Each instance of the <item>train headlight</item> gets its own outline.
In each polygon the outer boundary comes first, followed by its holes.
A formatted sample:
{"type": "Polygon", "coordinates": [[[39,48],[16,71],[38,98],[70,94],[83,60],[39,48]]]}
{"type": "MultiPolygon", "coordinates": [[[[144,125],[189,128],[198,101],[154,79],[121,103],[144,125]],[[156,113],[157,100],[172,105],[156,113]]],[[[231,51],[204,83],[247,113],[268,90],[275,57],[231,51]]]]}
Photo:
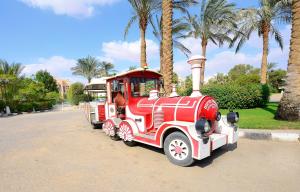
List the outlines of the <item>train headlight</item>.
{"type": "Polygon", "coordinates": [[[227,115],[227,120],[228,122],[233,124],[238,122],[239,120],[239,113],[237,112],[229,112],[227,115]]]}
{"type": "Polygon", "coordinates": [[[195,125],[196,130],[198,134],[198,135],[202,135],[209,132],[211,129],[211,123],[204,118],[202,118],[198,120],[195,125]]]}

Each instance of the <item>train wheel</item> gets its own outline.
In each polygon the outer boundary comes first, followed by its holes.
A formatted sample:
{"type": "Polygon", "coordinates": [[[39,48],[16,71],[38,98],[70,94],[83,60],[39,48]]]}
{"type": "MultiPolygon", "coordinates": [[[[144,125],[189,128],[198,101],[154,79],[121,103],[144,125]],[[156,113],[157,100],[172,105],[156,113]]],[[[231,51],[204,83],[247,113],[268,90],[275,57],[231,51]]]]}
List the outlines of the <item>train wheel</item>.
{"type": "Polygon", "coordinates": [[[102,127],[102,128],[106,135],[111,136],[115,136],[116,134],[115,129],[115,125],[113,121],[109,119],[107,120],[106,120],[102,127]]]}
{"type": "Polygon", "coordinates": [[[120,139],[120,138],[117,134],[113,136],[110,136],[111,139],[115,141],[121,140],[120,139]]]}
{"type": "Polygon", "coordinates": [[[128,147],[132,147],[136,146],[137,143],[134,141],[123,141],[125,145],[130,146],[128,147]]]}
{"type": "Polygon", "coordinates": [[[137,142],[133,141],[134,138],[132,129],[129,123],[125,121],[124,121],[120,123],[119,128],[118,134],[121,139],[123,140],[126,145],[131,147],[136,145],[136,143],[137,142]]]}
{"type": "Polygon", "coordinates": [[[192,151],[191,144],[188,138],[183,133],[179,132],[174,132],[167,136],[167,137],[164,142],[164,152],[171,163],[181,166],[189,166],[195,161],[192,157],[192,151]]]}

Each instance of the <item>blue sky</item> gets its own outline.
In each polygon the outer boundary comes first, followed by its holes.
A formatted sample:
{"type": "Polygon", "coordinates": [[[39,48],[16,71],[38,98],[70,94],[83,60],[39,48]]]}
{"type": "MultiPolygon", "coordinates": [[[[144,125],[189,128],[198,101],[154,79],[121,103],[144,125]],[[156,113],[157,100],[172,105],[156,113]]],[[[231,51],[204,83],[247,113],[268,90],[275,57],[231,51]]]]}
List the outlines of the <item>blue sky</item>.
{"type": "MultiPolygon", "coordinates": [[[[18,62],[23,63],[26,67],[24,71],[25,75],[30,75],[41,69],[45,69],[49,71],[56,77],[69,79],[72,81],[85,81],[80,77],[76,76],[72,76],[70,68],[76,64],[76,59],[90,55],[97,57],[101,60],[105,60],[113,62],[118,71],[123,71],[134,65],[139,66],[139,31],[137,25],[133,25],[126,40],[123,37],[125,27],[132,13],[127,0],[0,0],[0,21],[1,25],[0,36],[0,58],[12,62],[18,62]]],[[[208,78],[219,72],[227,72],[230,68],[236,64],[242,63],[251,64],[257,67],[260,67],[262,41],[254,32],[252,37],[238,54],[234,54],[234,50],[226,47],[219,48],[211,44],[208,47],[206,77],[208,78]]],[[[285,47],[283,51],[272,41],[270,43],[270,50],[269,61],[277,62],[279,68],[286,69],[287,63],[290,33],[290,25],[281,25],[280,29],[284,37],[284,41],[285,47]]],[[[159,68],[159,60],[158,43],[153,36],[151,27],[149,26],[147,34],[148,58],[148,62],[151,68],[159,68]]],[[[174,55],[174,71],[183,77],[190,74],[190,69],[183,54],[175,50],[174,55]]],[[[200,40],[190,38],[183,40],[183,43],[192,50],[193,54],[201,54],[200,47],[200,40]]],[[[256,6],[258,1],[252,0],[229,0],[236,3],[238,7],[243,7],[256,6]]],[[[200,8],[199,5],[191,8],[191,13],[197,13],[200,8]]]]}

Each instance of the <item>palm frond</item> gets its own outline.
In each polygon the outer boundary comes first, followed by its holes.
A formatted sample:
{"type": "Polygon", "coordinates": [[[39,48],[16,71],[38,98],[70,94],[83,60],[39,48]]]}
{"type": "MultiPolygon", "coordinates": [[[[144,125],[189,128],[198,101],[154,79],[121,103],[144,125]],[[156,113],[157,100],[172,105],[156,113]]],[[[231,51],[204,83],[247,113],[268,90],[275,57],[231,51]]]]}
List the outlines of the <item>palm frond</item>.
{"type": "Polygon", "coordinates": [[[127,36],[130,28],[134,21],[135,22],[137,19],[137,15],[134,15],[129,21],[125,29],[124,34],[124,38],[125,40],[127,36]]]}

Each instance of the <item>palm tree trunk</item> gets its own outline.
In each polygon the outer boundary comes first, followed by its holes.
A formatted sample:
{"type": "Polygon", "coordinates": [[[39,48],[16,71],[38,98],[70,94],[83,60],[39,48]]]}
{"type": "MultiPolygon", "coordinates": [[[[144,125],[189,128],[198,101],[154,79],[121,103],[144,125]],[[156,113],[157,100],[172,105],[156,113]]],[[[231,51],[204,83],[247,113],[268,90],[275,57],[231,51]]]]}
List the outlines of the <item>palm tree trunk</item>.
{"type": "Polygon", "coordinates": [[[164,74],[164,70],[163,72],[164,69],[164,65],[163,67],[164,64],[163,59],[163,55],[162,42],[160,42],[160,73],[163,74],[164,74]]]}
{"type": "Polygon", "coordinates": [[[142,29],[140,29],[141,45],[141,51],[140,64],[142,68],[147,66],[146,53],[146,46],[145,33],[145,29],[140,28],[142,29]]]}
{"type": "Polygon", "coordinates": [[[268,60],[267,62],[268,53],[269,35],[270,27],[269,23],[265,22],[263,22],[263,40],[263,51],[261,67],[261,84],[266,84],[267,82],[267,66],[268,60]]]}
{"type": "MultiPolygon", "coordinates": [[[[203,86],[205,77],[205,60],[203,60],[201,64],[201,68],[200,71],[201,69],[200,74],[201,72],[200,76],[201,74],[200,79],[200,85],[203,86]]],[[[204,38],[202,38],[201,47],[202,45],[202,56],[206,58],[207,41],[205,38],[204,38]]]]}
{"type": "Polygon", "coordinates": [[[171,93],[171,88],[172,90],[171,83],[172,85],[173,67],[173,45],[172,32],[173,12],[173,0],[163,0],[162,3],[162,14],[163,30],[162,28],[163,34],[163,54],[164,72],[163,77],[164,75],[164,88],[167,95],[171,93]]]}
{"type": "Polygon", "coordinates": [[[292,10],[292,31],[290,45],[290,50],[288,67],[287,74],[286,82],[285,91],[279,105],[277,112],[275,116],[276,119],[289,120],[300,120],[300,1],[293,1],[292,10]]]}

